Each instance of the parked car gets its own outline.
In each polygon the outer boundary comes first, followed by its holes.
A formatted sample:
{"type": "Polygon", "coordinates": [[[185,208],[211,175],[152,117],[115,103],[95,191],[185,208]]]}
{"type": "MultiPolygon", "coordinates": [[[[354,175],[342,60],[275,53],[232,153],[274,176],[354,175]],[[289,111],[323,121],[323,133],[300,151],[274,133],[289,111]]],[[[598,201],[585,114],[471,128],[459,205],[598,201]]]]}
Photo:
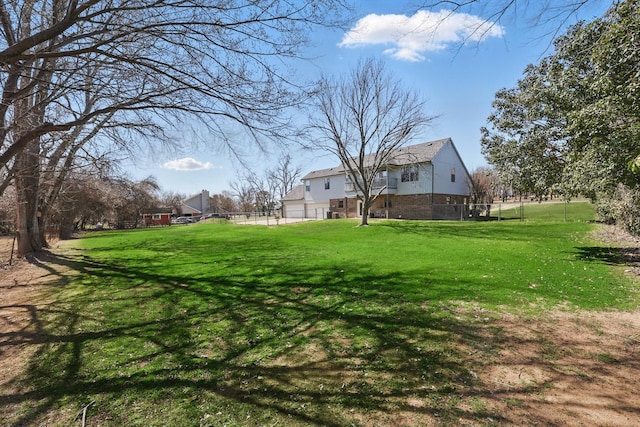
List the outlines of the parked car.
{"type": "Polygon", "coordinates": [[[186,224],[195,222],[191,219],[193,218],[181,216],[183,217],[179,217],[172,219],[171,223],[174,224],[186,224]]]}

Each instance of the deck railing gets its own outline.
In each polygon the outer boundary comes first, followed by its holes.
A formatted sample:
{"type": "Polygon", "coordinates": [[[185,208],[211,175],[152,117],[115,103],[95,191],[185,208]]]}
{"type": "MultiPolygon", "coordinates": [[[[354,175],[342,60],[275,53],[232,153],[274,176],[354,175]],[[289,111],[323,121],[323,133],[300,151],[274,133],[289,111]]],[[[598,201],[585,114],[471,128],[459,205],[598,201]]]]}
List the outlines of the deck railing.
{"type": "MultiPolygon", "coordinates": [[[[381,178],[377,179],[373,182],[372,189],[375,190],[379,190],[386,187],[386,190],[397,190],[398,186],[398,178],[381,178]]],[[[357,188],[354,182],[345,182],[345,192],[356,192],[357,188]]]]}

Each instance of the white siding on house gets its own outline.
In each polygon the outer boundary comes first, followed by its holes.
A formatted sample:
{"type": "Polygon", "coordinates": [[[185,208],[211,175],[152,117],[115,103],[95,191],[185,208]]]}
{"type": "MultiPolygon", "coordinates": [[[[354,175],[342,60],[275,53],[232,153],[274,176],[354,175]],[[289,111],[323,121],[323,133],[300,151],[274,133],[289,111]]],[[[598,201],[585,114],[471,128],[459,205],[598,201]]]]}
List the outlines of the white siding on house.
{"type": "Polygon", "coordinates": [[[394,169],[389,175],[397,179],[398,184],[397,195],[424,194],[431,193],[432,189],[431,183],[432,179],[431,164],[427,163],[416,165],[418,168],[418,181],[412,181],[402,182],[402,168],[394,169]]]}
{"type": "Polygon", "coordinates": [[[306,211],[305,218],[311,218],[322,219],[326,218],[326,213],[331,210],[328,201],[325,203],[306,203],[306,211]]]}
{"type": "Polygon", "coordinates": [[[469,195],[470,191],[470,186],[468,173],[458,154],[452,144],[448,143],[439,150],[433,161],[434,166],[435,182],[434,193],[439,194],[458,194],[465,197],[469,195]],[[451,174],[453,169],[455,169],[455,182],[451,182],[451,174]]]}
{"type": "Polygon", "coordinates": [[[282,205],[282,213],[283,217],[288,218],[305,218],[306,213],[305,209],[304,190],[304,185],[298,185],[293,188],[283,197],[281,201],[282,205]]]}
{"type": "Polygon", "coordinates": [[[304,200],[288,201],[283,201],[283,207],[284,205],[283,214],[288,218],[303,218],[307,217],[306,214],[306,205],[304,200]]]}
{"type": "Polygon", "coordinates": [[[320,204],[324,205],[328,208],[330,199],[341,198],[345,197],[345,183],[346,179],[344,173],[323,177],[312,178],[308,180],[310,183],[310,191],[305,191],[305,200],[311,204],[320,204]],[[325,179],[329,179],[330,188],[325,190],[325,179]]]}
{"type": "MultiPolygon", "coordinates": [[[[194,208],[184,203],[181,203],[179,215],[193,216],[197,216],[202,214],[203,213],[199,210],[194,208]]],[[[174,213],[178,214],[178,211],[174,213]]]]}
{"type": "Polygon", "coordinates": [[[192,196],[184,200],[183,203],[188,206],[200,212],[200,214],[205,214],[210,213],[211,209],[210,204],[210,198],[208,190],[202,190],[201,193],[192,196]]]}

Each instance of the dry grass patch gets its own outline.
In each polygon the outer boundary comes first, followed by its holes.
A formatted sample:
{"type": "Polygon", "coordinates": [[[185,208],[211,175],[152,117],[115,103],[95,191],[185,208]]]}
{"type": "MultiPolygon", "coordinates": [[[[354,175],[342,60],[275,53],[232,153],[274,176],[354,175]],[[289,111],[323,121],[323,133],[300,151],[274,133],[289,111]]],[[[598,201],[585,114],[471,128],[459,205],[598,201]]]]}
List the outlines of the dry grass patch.
{"type": "Polygon", "coordinates": [[[479,374],[484,388],[479,391],[493,412],[501,413],[510,425],[596,425],[619,426],[640,425],[640,396],[636,393],[640,388],[640,312],[556,312],[548,313],[545,318],[533,319],[507,315],[493,325],[500,327],[501,335],[486,338],[499,341],[500,353],[498,357],[488,360],[479,374]]]}

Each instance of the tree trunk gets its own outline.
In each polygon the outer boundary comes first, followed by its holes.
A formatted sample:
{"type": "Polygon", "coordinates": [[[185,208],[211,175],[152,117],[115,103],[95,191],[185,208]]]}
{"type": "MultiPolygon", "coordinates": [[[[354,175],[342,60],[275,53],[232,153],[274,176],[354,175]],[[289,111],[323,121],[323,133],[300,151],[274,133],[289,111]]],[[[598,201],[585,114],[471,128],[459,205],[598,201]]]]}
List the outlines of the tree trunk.
{"type": "Polygon", "coordinates": [[[74,227],[73,221],[63,221],[59,226],[58,238],[62,240],[68,240],[72,238],[73,237],[74,227]]]}
{"type": "Polygon", "coordinates": [[[17,196],[16,227],[18,249],[16,254],[20,257],[23,257],[29,253],[40,251],[45,244],[40,232],[38,197],[39,173],[39,160],[38,153],[39,141],[34,141],[21,153],[16,157],[15,170],[15,185],[17,196]]]}
{"type": "Polygon", "coordinates": [[[360,226],[368,226],[368,220],[370,209],[370,201],[366,199],[364,201],[363,199],[362,210],[362,216],[360,226]]]}

